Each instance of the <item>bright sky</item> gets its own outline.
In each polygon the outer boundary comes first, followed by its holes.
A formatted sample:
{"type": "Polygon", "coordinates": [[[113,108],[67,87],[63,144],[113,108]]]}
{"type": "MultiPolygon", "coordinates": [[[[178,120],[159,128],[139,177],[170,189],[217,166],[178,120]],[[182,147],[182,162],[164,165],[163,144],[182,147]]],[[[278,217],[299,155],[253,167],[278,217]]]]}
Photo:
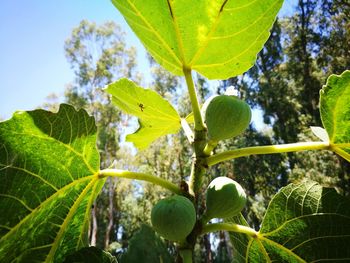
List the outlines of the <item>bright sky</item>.
{"type": "MultiPolygon", "coordinates": [[[[31,110],[42,104],[50,93],[62,94],[66,85],[75,78],[65,57],[63,48],[65,39],[69,37],[72,29],[78,25],[81,20],[86,19],[100,24],[107,20],[112,20],[120,24],[123,30],[127,32],[127,41],[138,49],[139,70],[144,73],[149,71],[143,47],[131,31],[121,16],[109,0],[62,0],[58,1],[46,0],[34,0],[28,1],[20,0],[0,1],[0,111],[0,118],[10,118],[15,110],[31,110]]],[[[282,14],[289,12],[295,0],[286,0],[282,14]]]]}

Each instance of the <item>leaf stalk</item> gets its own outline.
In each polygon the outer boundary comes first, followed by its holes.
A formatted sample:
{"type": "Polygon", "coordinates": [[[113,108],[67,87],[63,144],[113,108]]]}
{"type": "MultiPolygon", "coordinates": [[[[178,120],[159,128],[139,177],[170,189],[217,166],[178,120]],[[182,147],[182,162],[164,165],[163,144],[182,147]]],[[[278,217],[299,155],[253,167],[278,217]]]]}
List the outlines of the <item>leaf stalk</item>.
{"type": "Polygon", "coordinates": [[[205,234],[212,232],[221,231],[227,231],[239,233],[242,233],[254,238],[258,237],[258,232],[256,231],[252,228],[242,225],[231,223],[215,223],[211,224],[208,224],[204,226],[201,233],[202,235],[205,234]]]}
{"type": "Polygon", "coordinates": [[[192,70],[184,67],[183,70],[189,94],[194,117],[195,130],[198,131],[204,130],[205,128],[201,114],[199,105],[196,91],[195,89],[191,71],[192,70]]]}
{"type": "Polygon", "coordinates": [[[149,182],[162,187],[176,194],[181,195],[188,195],[188,194],[176,185],[162,178],[147,174],[128,171],[124,170],[114,169],[105,169],[100,171],[99,171],[98,175],[100,178],[109,177],[118,177],[122,178],[140,180],[144,181],[149,182]]]}
{"type": "Polygon", "coordinates": [[[330,150],[330,144],[327,142],[323,142],[304,142],[287,144],[279,145],[259,146],[243,148],[227,151],[222,153],[216,154],[207,158],[207,165],[210,166],[217,164],[224,161],[241,157],[253,155],[272,154],[292,152],[300,151],[313,150],[330,150]]]}

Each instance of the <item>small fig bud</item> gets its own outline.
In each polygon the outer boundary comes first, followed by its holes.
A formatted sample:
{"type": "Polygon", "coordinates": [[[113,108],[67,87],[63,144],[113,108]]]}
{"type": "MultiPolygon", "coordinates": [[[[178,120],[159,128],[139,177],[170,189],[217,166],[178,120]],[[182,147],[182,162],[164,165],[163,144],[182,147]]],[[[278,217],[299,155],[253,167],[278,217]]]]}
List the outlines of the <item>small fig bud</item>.
{"type": "Polygon", "coordinates": [[[176,196],[169,197],[161,200],[153,207],[151,214],[151,220],[154,230],[166,239],[173,241],[181,241],[185,240],[187,236],[191,233],[196,221],[196,214],[194,206],[192,202],[188,199],[182,196],[176,196]]]}
{"type": "Polygon", "coordinates": [[[207,189],[206,198],[206,208],[205,219],[209,220],[213,218],[225,218],[234,216],[240,213],[244,207],[246,203],[246,195],[243,188],[235,181],[227,177],[217,177],[210,183],[207,189]]]}
{"type": "Polygon", "coordinates": [[[217,141],[231,138],[236,136],[240,134],[248,127],[251,120],[251,110],[248,104],[234,96],[222,95],[209,98],[207,102],[204,103],[202,110],[203,117],[205,122],[207,126],[209,139],[213,141],[217,141]]]}

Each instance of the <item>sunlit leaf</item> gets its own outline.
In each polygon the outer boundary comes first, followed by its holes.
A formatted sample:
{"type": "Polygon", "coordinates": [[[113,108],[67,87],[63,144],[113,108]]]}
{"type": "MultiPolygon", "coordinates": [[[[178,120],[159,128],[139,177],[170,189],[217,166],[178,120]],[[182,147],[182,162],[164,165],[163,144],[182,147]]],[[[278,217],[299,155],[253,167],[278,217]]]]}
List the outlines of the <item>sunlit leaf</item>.
{"type": "Polygon", "coordinates": [[[281,189],[277,195],[271,201],[263,220],[261,229],[257,237],[251,239],[248,248],[248,262],[345,262],[350,261],[350,200],[340,195],[333,189],[325,188],[314,182],[308,181],[298,184],[291,184],[281,189]]]}
{"type": "Polygon", "coordinates": [[[77,111],[71,106],[63,104],[57,113],[40,110],[24,112],[16,112],[11,119],[0,123],[0,262],[62,262],[66,255],[77,249],[88,245],[87,236],[91,206],[104,181],[99,179],[97,175],[99,168],[99,156],[95,146],[96,140],[96,128],[94,120],[84,110],[77,111]]]}
{"type": "Polygon", "coordinates": [[[341,75],[331,75],[320,93],[320,111],[323,125],[327,131],[331,144],[332,150],[350,162],[350,71],[348,70],[341,75]]]}
{"type": "Polygon", "coordinates": [[[168,70],[176,75],[182,75],[183,68],[193,69],[210,79],[225,79],[241,74],[250,68],[255,62],[257,53],[261,50],[269,35],[269,31],[284,0],[205,0],[199,1],[187,0],[111,0],[124,16],[127,22],[155,59],[159,63],[168,70]]]}
{"type": "Polygon", "coordinates": [[[176,111],[167,100],[163,99],[159,94],[154,91],[148,89],[144,89],[138,86],[133,82],[126,79],[122,79],[110,85],[105,90],[112,95],[112,102],[123,111],[139,118],[139,129],[133,134],[127,136],[127,141],[133,142],[138,149],[144,149],[148,147],[150,143],[160,137],[168,134],[177,133],[181,126],[181,121],[180,117],[176,111]]]}

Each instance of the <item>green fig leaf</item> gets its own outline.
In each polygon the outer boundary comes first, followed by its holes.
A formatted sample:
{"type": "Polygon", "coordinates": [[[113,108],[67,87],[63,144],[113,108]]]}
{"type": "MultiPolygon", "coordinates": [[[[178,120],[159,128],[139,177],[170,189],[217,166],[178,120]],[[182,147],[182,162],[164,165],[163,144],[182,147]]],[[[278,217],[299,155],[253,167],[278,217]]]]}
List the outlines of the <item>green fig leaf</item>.
{"type": "Polygon", "coordinates": [[[57,113],[40,110],[16,112],[11,119],[0,123],[0,262],[63,262],[65,256],[80,248],[88,246],[87,234],[89,225],[90,209],[94,200],[104,183],[104,179],[99,179],[98,174],[100,162],[98,152],[96,148],[96,126],[93,118],[83,110],[76,111],[71,105],[62,104],[57,113]]]}
{"type": "Polygon", "coordinates": [[[120,80],[110,85],[106,88],[106,92],[112,95],[112,101],[115,105],[126,113],[133,115],[139,118],[139,129],[133,134],[127,136],[127,141],[133,142],[138,149],[142,150],[148,147],[152,142],[160,137],[168,134],[177,133],[181,127],[181,119],[177,112],[168,101],[163,98],[156,92],[148,89],[144,89],[127,79],[120,79],[120,80]]]}
{"type": "Polygon", "coordinates": [[[158,63],[175,75],[183,75],[183,68],[195,70],[209,79],[225,79],[239,75],[248,70],[255,62],[256,56],[269,37],[269,31],[284,0],[204,0],[200,1],[190,0],[112,0],[113,3],[122,14],[129,25],[158,63]]]}
{"type": "MultiPolygon", "coordinates": [[[[229,235],[231,243],[234,249],[233,252],[233,263],[245,263],[246,261],[246,255],[248,247],[249,244],[252,238],[252,237],[242,233],[230,232],[229,235]]],[[[225,219],[224,221],[228,223],[232,223],[241,225],[249,227],[249,226],[242,214],[229,218],[225,219]]]]}
{"type": "Polygon", "coordinates": [[[320,110],[322,122],[329,136],[331,149],[332,150],[345,159],[350,162],[350,71],[348,70],[339,75],[331,75],[328,79],[326,84],[322,89],[320,93],[320,110]]]}
{"type": "Polygon", "coordinates": [[[323,187],[315,182],[310,181],[306,181],[299,184],[291,184],[281,189],[274,197],[270,203],[265,216],[263,220],[261,228],[256,238],[251,238],[248,246],[247,255],[247,262],[343,262],[350,261],[350,252],[349,248],[350,240],[350,200],[347,198],[338,194],[334,189],[323,187]]]}
{"type": "Polygon", "coordinates": [[[174,262],[171,257],[164,242],[157,235],[150,226],[146,225],[142,225],[140,229],[136,232],[130,240],[129,246],[127,252],[121,256],[120,261],[122,263],[138,263],[142,262],[163,263],[172,263],[174,262]]]}
{"type": "Polygon", "coordinates": [[[118,263],[117,259],[114,257],[109,253],[103,250],[96,247],[86,247],[77,251],[70,255],[65,259],[64,263],[118,263]]]}

